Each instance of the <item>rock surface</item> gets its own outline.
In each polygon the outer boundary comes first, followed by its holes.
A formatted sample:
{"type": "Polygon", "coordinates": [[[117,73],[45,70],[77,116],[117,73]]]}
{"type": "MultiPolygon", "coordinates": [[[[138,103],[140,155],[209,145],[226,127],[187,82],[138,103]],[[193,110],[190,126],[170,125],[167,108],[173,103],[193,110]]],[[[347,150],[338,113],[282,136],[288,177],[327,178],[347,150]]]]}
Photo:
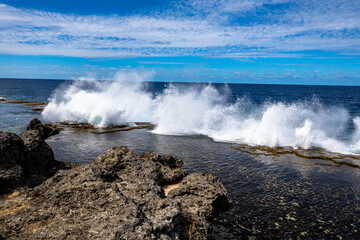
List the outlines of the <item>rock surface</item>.
{"type": "Polygon", "coordinates": [[[36,130],[40,133],[39,134],[44,140],[50,137],[51,136],[55,135],[59,133],[59,129],[50,127],[45,125],[41,123],[41,121],[36,118],[32,119],[28,125],[26,130],[36,130]]]}
{"type": "Polygon", "coordinates": [[[25,182],[23,168],[20,166],[23,165],[27,158],[27,151],[25,146],[21,138],[17,135],[13,133],[0,132],[0,193],[5,192],[14,187],[20,186],[24,184],[25,182]]]}
{"type": "Polygon", "coordinates": [[[44,126],[39,120],[33,119],[29,124],[28,128],[18,136],[17,134],[4,132],[0,132],[0,194],[9,191],[14,188],[25,185],[32,186],[36,186],[54,174],[58,169],[67,168],[73,164],[60,162],[55,160],[53,152],[49,145],[44,140],[51,135],[48,134],[55,134],[56,131],[49,127],[44,126]]]}
{"type": "MultiPolygon", "coordinates": [[[[180,168],[182,161],[170,155],[160,155],[153,153],[135,154],[125,147],[121,146],[110,149],[99,156],[91,163],[79,166],[66,170],[60,170],[53,176],[34,188],[20,188],[13,192],[0,196],[0,239],[139,239],[206,239],[211,231],[211,217],[229,208],[230,200],[224,187],[218,178],[208,174],[198,173],[188,175],[186,171],[180,168]],[[164,190],[165,186],[177,186],[170,190],[166,195],[164,190]]],[[[37,152],[38,147],[27,146],[37,152]]],[[[29,137],[34,133],[28,132],[29,137]]],[[[19,149],[23,150],[20,143],[19,149]]],[[[17,149],[16,144],[12,148],[17,149]]]]}

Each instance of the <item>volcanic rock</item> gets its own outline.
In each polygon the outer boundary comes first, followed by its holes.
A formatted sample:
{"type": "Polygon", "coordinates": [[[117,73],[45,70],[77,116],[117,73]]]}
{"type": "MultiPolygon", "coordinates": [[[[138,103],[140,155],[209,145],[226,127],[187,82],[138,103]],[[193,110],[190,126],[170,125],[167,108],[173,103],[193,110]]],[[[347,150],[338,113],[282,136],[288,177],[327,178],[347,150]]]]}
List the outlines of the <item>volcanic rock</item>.
{"type": "Polygon", "coordinates": [[[109,149],[95,159],[92,163],[83,165],[67,170],[60,170],[53,176],[34,188],[22,188],[10,194],[0,197],[0,238],[13,239],[137,239],[206,239],[211,231],[210,219],[230,206],[230,200],[224,187],[218,178],[208,174],[198,173],[188,175],[186,171],[180,168],[182,161],[169,155],[160,155],[153,153],[145,153],[139,156],[123,146],[109,149]],[[164,187],[171,185],[177,185],[173,189],[165,194],[164,187]]]}

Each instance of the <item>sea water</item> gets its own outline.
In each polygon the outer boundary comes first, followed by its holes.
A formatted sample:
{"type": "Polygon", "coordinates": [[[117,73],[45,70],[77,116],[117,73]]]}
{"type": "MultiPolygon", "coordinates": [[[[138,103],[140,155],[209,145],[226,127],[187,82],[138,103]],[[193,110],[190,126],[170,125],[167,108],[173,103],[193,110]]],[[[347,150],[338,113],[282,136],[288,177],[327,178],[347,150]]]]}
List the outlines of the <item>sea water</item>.
{"type": "Polygon", "coordinates": [[[245,143],[250,145],[287,146],[294,148],[310,148],[319,147],[335,152],[358,154],[360,103],[360,87],[230,84],[204,84],[143,82],[141,77],[133,76],[137,81],[129,81],[127,75],[113,81],[106,82],[93,80],[71,81],[27,80],[0,80],[0,97],[18,100],[29,100],[50,102],[43,113],[32,112],[30,108],[17,104],[0,103],[0,129],[20,133],[32,117],[40,117],[42,121],[53,122],[68,120],[91,123],[100,127],[122,123],[149,122],[157,124],[154,130],[137,130],[99,135],[88,133],[81,134],[65,131],[48,140],[57,160],[74,161],[85,163],[91,161],[99,154],[112,146],[125,145],[135,152],[151,151],[172,154],[184,160],[184,167],[191,172],[207,172],[220,177],[233,201],[233,207],[214,221],[215,227],[214,237],[218,239],[232,239],[252,237],[267,238],[354,238],[360,235],[359,217],[360,213],[360,169],[344,166],[318,164],[311,160],[297,162],[292,159],[288,161],[265,160],[258,156],[249,154],[230,148],[230,142],[245,143]]]}

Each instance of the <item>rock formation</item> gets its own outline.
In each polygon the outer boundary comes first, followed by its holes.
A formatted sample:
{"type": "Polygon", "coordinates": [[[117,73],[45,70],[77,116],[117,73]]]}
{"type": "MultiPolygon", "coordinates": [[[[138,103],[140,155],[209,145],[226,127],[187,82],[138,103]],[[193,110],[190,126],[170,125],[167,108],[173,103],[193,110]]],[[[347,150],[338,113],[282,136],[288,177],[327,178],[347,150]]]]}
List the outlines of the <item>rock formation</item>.
{"type": "Polygon", "coordinates": [[[55,135],[59,133],[59,131],[58,129],[43,125],[39,119],[35,118],[33,120],[32,119],[28,125],[26,130],[37,130],[42,138],[45,139],[49,138],[51,136],[55,135]]]}
{"type": "Polygon", "coordinates": [[[57,130],[43,125],[38,119],[33,119],[29,124],[26,130],[22,132],[19,136],[13,133],[0,132],[0,193],[6,192],[16,187],[23,186],[21,185],[35,186],[46,180],[46,179],[54,174],[58,169],[65,168],[75,164],[55,161],[53,152],[49,145],[45,141],[45,139],[52,135],[57,134],[57,130]]]}
{"type": "Polygon", "coordinates": [[[53,171],[57,171],[54,175],[34,188],[24,187],[0,196],[0,239],[145,239],[206,239],[212,228],[210,221],[213,216],[227,209],[231,203],[224,187],[218,178],[208,174],[196,173],[188,175],[186,171],[181,169],[182,161],[170,155],[160,155],[153,153],[145,153],[139,156],[123,146],[111,148],[99,156],[91,163],[78,166],[71,166],[64,170],[52,166],[54,159],[50,157],[48,145],[42,145],[40,134],[38,130],[27,130],[21,134],[22,139],[14,134],[0,133],[1,149],[1,161],[9,159],[8,163],[7,184],[11,183],[12,187],[24,185],[31,173],[46,177],[53,175],[53,171]],[[29,158],[25,151],[31,152],[33,158],[29,158]]]}

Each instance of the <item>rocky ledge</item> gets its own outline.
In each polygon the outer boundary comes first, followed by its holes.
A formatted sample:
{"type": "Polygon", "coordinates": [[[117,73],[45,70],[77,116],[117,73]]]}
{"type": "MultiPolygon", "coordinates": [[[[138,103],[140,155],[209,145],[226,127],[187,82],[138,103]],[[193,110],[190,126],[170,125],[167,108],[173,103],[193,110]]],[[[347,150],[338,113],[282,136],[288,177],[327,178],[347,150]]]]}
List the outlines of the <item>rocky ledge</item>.
{"type": "Polygon", "coordinates": [[[55,161],[51,148],[44,141],[53,132],[36,120],[20,135],[0,132],[0,189],[3,193],[0,197],[0,239],[191,239],[207,239],[212,230],[211,221],[212,217],[227,209],[231,204],[226,190],[218,178],[209,174],[199,173],[189,174],[182,168],[182,161],[170,155],[161,155],[153,153],[145,153],[137,155],[124,146],[111,148],[99,156],[90,164],[79,165],[55,161]]]}

